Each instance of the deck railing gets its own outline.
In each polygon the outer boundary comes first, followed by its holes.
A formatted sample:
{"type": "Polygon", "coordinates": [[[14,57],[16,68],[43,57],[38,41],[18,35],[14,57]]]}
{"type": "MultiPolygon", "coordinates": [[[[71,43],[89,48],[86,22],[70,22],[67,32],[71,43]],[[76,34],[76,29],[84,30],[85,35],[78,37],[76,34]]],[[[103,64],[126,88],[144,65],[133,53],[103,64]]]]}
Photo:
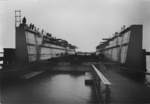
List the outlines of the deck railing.
{"type": "Polygon", "coordinates": [[[4,55],[3,57],[3,52],[0,52],[0,68],[1,70],[1,66],[3,65],[4,55]]]}
{"type": "Polygon", "coordinates": [[[105,78],[103,74],[93,65],[92,64],[93,69],[94,79],[94,83],[97,94],[99,97],[101,103],[103,103],[108,104],[110,101],[110,87],[108,87],[112,84],[107,80],[109,79],[105,78]]]}
{"type": "MultiPolygon", "coordinates": [[[[146,52],[146,49],[141,50],[143,51],[143,70],[146,71],[147,71],[147,66],[146,57],[149,56],[150,56],[150,52],[146,52]]],[[[149,74],[148,72],[147,74],[149,74]]]]}

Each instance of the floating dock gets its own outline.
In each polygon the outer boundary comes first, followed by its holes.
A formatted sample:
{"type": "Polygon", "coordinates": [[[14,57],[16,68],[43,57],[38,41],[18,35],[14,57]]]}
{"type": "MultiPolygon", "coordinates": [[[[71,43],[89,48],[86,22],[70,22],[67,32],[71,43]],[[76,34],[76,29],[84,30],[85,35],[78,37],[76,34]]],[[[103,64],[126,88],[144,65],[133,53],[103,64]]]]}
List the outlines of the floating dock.
{"type": "Polygon", "coordinates": [[[123,28],[121,32],[116,34],[111,38],[103,39],[107,40],[98,45],[95,53],[81,52],[76,52],[76,46],[69,43],[65,39],[54,38],[51,33],[44,32],[44,30],[41,31],[32,24],[28,25],[26,23],[26,18],[23,18],[23,21],[20,20],[21,16],[20,15],[15,17],[18,18],[19,16],[19,24],[17,27],[17,20],[16,23],[16,49],[4,49],[3,55],[0,59],[3,60],[2,70],[1,68],[0,72],[0,78],[1,84],[0,91],[1,95],[0,103],[5,104],[29,104],[33,103],[44,104],[56,104],[60,103],[79,104],[95,104],[130,103],[150,103],[150,98],[149,100],[150,92],[150,73],[146,73],[146,55],[149,55],[150,53],[142,49],[142,25],[132,25],[127,28],[123,28]]]}

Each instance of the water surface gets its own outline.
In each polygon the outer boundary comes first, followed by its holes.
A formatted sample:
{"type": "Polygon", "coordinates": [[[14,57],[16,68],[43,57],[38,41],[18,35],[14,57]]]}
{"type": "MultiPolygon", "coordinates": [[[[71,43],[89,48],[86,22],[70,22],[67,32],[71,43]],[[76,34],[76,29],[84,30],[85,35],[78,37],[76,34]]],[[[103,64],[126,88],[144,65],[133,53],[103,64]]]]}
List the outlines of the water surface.
{"type": "Polygon", "coordinates": [[[66,104],[82,104],[95,103],[97,102],[96,95],[94,89],[94,87],[90,86],[86,86],[84,80],[85,82],[85,78],[84,74],[76,74],[54,73],[46,72],[44,73],[26,81],[25,83],[18,85],[14,85],[7,88],[3,89],[2,94],[2,99],[1,99],[4,104],[13,103],[29,104],[30,103],[35,104],[33,103],[40,104],[57,104],[61,103],[66,104]]]}

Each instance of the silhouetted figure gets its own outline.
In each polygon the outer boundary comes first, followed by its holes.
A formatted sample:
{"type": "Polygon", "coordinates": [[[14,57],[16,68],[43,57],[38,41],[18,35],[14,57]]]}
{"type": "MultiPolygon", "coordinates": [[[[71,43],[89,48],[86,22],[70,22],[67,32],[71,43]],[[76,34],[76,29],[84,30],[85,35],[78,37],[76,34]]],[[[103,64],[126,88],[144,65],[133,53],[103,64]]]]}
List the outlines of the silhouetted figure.
{"type": "Polygon", "coordinates": [[[125,29],[125,25],[123,25],[124,30],[125,29]]]}
{"type": "Polygon", "coordinates": [[[34,27],[34,31],[36,31],[36,27],[34,27]]]}
{"type": "Polygon", "coordinates": [[[34,28],[34,23],[32,26],[32,31],[34,28]]]}
{"type": "Polygon", "coordinates": [[[44,31],[45,30],[42,30],[42,35],[44,31]]]}
{"type": "Polygon", "coordinates": [[[117,36],[118,32],[115,32],[115,36],[117,36]]]}
{"type": "Polygon", "coordinates": [[[26,22],[26,18],[24,17],[22,21],[22,22],[25,26],[26,22]]]}
{"type": "Polygon", "coordinates": [[[39,32],[39,28],[37,28],[37,32],[39,32]]]}
{"type": "Polygon", "coordinates": [[[29,27],[29,29],[32,29],[32,22],[29,27]]]}

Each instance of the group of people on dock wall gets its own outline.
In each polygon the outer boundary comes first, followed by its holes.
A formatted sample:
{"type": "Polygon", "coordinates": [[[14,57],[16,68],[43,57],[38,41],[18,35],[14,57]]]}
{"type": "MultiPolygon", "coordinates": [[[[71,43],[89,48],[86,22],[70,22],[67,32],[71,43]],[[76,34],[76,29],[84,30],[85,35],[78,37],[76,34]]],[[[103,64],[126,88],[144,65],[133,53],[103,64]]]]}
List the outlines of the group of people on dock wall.
{"type": "Polygon", "coordinates": [[[29,28],[28,25],[26,23],[26,18],[24,17],[22,21],[22,22],[19,27],[16,27],[16,59],[18,60],[17,62],[27,63],[32,62],[46,60],[53,57],[58,57],[63,54],[63,55],[67,53],[70,54],[75,54],[76,51],[74,50],[77,48],[76,46],[69,43],[65,40],[54,37],[49,33],[44,32],[44,30],[41,31],[43,32],[39,32],[39,28],[38,31],[34,25],[35,24],[30,24],[29,28]],[[22,51],[23,50],[25,51],[22,51]]]}
{"type": "MultiPolygon", "coordinates": [[[[96,54],[99,58],[99,61],[108,62],[108,61],[113,62],[115,62],[119,64],[123,64],[130,67],[138,67],[143,68],[144,63],[143,60],[142,40],[142,25],[131,25],[131,26],[127,28],[123,27],[120,33],[116,32],[115,31],[115,35],[112,38],[108,39],[104,42],[103,42],[96,47],[96,54]]],[[[39,30],[39,28],[36,28],[34,24],[31,23],[29,26],[26,23],[26,18],[24,17],[19,27],[17,27],[16,31],[16,50],[11,50],[14,52],[11,52],[17,55],[11,55],[14,57],[11,57],[7,52],[7,56],[5,56],[5,61],[6,59],[8,60],[3,63],[14,63],[14,60],[18,54],[20,54],[19,58],[21,59],[24,56],[24,57],[33,58],[33,48],[35,52],[34,54],[34,58],[41,54],[44,54],[45,56],[45,53],[39,53],[46,51],[44,50],[51,51],[51,53],[46,52],[47,55],[50,54],[55,50],[56,52],[53,52],[54,55],[55,53],[55,56],[64,56],[66,53],[67,52],[73,49],[75,50],[73,50],[75,53],[76,46],[68,43],[66,40],[61,39],[57,39],[51,36],[53,35],[49,33],[46,33],[43,29],[40,33],[39,30]],[[38,44],[36,37],[37,34],[40,34],[42,40],[42,44],[38,44]],[[31,40],[29,36],[28,40],[26,35],[32,35],[34,35],[33,36],[35,40],[31,40]],[[26,33],[23,33],[22,30],[19,30],[21,26],[22,27],[26,33]],[[28,55],[24,55],[21,53],[24,48],[25,52],[23,53],[28,55]],[[33,34],[29,34],[25,31],[29,30],[31,31],[27,31],[32,33],[33,34]],[[52,44],[57,47],[51,47],[51,43],[52,44]],[[63,50],[62,48],[63,46],[65,51],[61,51],[63,50]],[[56,50],[62,50],[58,52],[57,51],[56,50]],[[17,50],[19,52],[16,54],[17,50]],[[43,44],[43,40],[45,41],[43,44]],[[21,36],[25,35],[24,37],[21,36]],[[23,41],[19,40],[22,39],[23,41]],[[30,42],[33,41],[35,42],[30,42]],[[6,58],[9,57],[8,59],[6,58]]],[[[48,59],[50,58],[49,56],[48,59]]]]}

